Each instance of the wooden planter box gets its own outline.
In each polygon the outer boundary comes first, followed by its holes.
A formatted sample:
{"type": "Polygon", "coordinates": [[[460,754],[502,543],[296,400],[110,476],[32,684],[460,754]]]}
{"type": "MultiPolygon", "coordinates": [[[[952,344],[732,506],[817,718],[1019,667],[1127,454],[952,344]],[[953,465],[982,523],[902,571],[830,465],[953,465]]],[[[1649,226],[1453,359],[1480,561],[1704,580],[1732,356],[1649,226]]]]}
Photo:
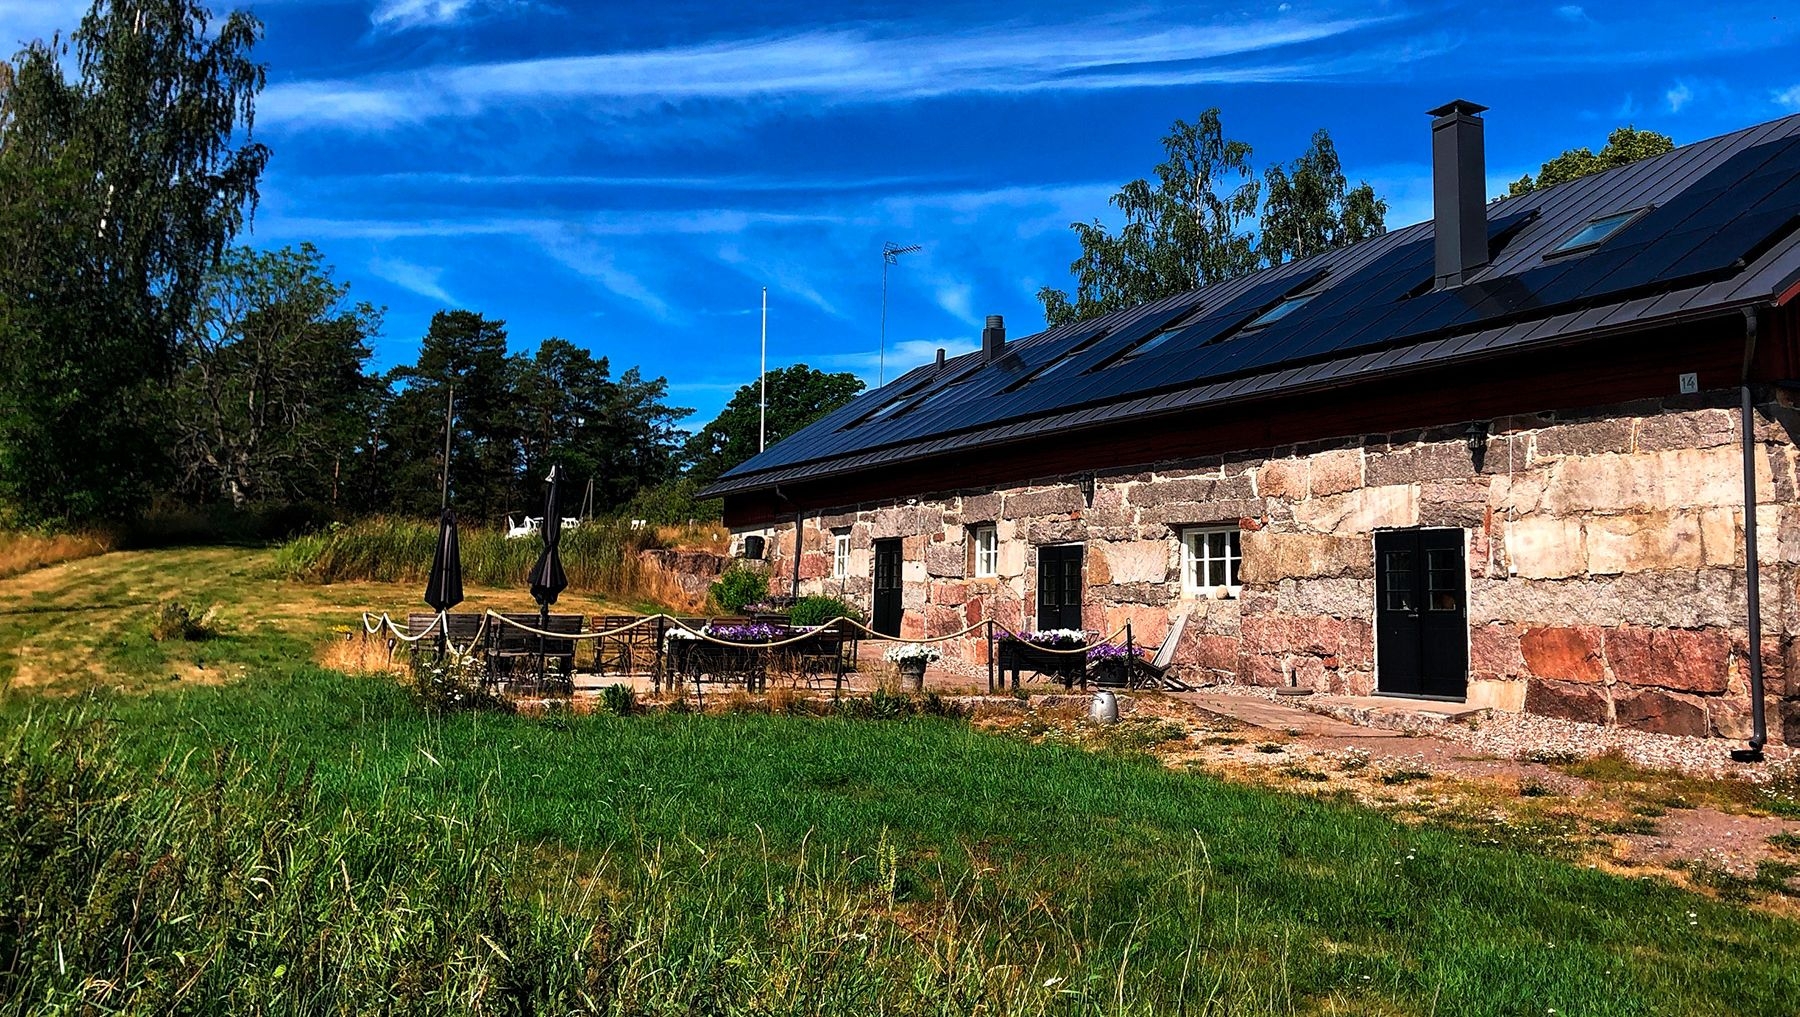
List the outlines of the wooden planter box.
{"type": "Polygon", "coordinates": [[[1032,644],[1016,640],[1000,640],[997,644],[997,666],[1002,675],[1011,671],[1015,685],[1023,672],[1032,672],[1063,682],[1067,687],[1083,679],[1086,665],[1085,653],[1052,652],[1032,644]]]}

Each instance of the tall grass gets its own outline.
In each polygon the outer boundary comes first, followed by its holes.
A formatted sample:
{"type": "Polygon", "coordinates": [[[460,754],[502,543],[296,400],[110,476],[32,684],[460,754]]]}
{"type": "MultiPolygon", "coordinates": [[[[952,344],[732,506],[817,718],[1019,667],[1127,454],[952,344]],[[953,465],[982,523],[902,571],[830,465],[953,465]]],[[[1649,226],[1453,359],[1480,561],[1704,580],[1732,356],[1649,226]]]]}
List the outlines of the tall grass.
{"type": "MultiPolygon", "coordinates": [[[[467,805],[420,808],[415,780],[393,782],[351,810],[321,791],[311,771],[267,774],[225,752],[186,755],[145,774],[122,765],[103,724],[37,711],[11,730],[0,752],[0,1014],[323,1014],[327,1013],[602,1014],[1146,1013],[1126,971],[1078,961],[1084,930],[1058,924],[1048,911],[1024,907],[996,921],[971,883],[942,907],[909,908],[898,850],[882,842],[869,858],[819,850],[773,865],[767,845],[737,845],[731,853],[763,862],[735,865],[690,840],[583,860],[572,852],[510,845],[483,789],[467,805]]],[[[1197,1014],[1231,1001],[1255,1003],[1254,1012],[1285,1011],[1283,988],[1222,970],[1190,1002],[1197,1014]]],[[[1109,954],[1129,955],[1134,928],[1101,930],[1109,954]]]]}
{"type": "MultiPolygon", "coordinates": [[[[439,525],[390,517],[377,517],[295,538],[278,548],[277,567],[288,578],[319,582],[365,581],[424,583],[431,565],[439,525]]],[[[642,596],[650,582],[637,552],[660,545],[658,536],[650,529],[634,529],[618,521],[594,521],[562,533],[560,555],[572,589],[630,598],[642,596]]],[[[522,585],[541,551],[541,541],[534,538],[507,539],[500,530],[475,528],[458,531],[464,582],[480,585],[505,587],[522,585]]]]}
{"type": "Polygon", "coordinates": [[[43,534],[27,531],[0,531],[0,579],[49,565],[100,554],[112,549],[113,541],[105,535],[86,533],[43,534]]]}
{"type": "MultiPolygon", "coordinates": [[[[135,772],[35,811],[67,815],[145,793],[200,804],[216,777],[203,761],[167,769],[164,758],[208,760],[212,745],[230,745],[258,767],[241,775],[249,828],[261,824],[286,760],[315,767],[305,836],[327,840],[325,859],[346,855],[349,875],[321,873],[313,905],[371,937],[330,886],[357,886],[350,899],[366,910],[391,897],[420,925],[460,931],[476,919],[438,914],[439,896],[466,910],[475,898],[447,896],[402,857],[410,852],[447,867],[405,831],[435,829],[451,851],[486,850],[515,921],[548,923],[546,957],[574,958],[592,933],[607,943],[600,993],[546,965],[533,984],[584,986],[601,1012],[832,1013],[1546,1014],[1792,1014],[1800,992],[1800,927],[1645,880],[1624,879],[1435,829],[1402,826],[1366,809],[1237,787],[1128,754],[1026,744],[936,717],[886,720],[773,716],[420,714],[398,683],[302,669],[178,694],[103,697],[117,727],[101,749],[121,752],[135,772]],[[362,850],[329,847],[341,827],[371,839],[362,850]],[[397,868],[357,861],[381,854],[397,868]]],[[[63,853],[69,864],[154,840],[155,812],[142,831],[63,853]]],[[[483,957],[479,940],[443,964],[459,972],[483,957]]],[[[69,781],[54,768],[23,783],[52,789],[69,781]]],[[[558,997],[535,1012],[586,1009],[580,997],[558,997]]],[[[392,967],[346,969],[356,978],[390,976],[392,967]]],[[[277,949],[259,971],[293,962],[277,949]]],[[[0,885],[0,909],[22,898],[0,885]]],[[[20,713],[0,702],[0,722],[20,713]]]]}

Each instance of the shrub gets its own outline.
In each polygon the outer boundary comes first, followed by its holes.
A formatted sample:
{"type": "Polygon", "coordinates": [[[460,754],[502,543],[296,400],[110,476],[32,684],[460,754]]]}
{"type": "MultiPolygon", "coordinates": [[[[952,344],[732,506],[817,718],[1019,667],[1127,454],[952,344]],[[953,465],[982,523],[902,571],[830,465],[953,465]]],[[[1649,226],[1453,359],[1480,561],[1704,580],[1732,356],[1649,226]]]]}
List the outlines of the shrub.
{"type": "Polygon", "coordinates": [[[196,641],[207,639],[216,634],[214,626],[216,608],[197,615],[191,607],[179,601],[168,601],[160,603],[152,619],[150,632],[153,639],[160,642],[173,640],[196,641]]]}
{"type": "Polygon", "coordinates": [[[740,562],[729,567],[710,588],[709,593],[712,600],[721,610],[733,614],[741,612],[749,605],[769,597],[768,575],[761,570],[740,562]]]}
{"type": "Polygon", "coordinates": [[[837,618],[846,618],[861,621],[861,614],[854,605],[838,597],[826,596],[810,596],[799,599],[789,613],[790,623],[797,626],[819,626],[837,618]]]}
{"type": "Polygon", "coordinates": [[[482,664],[470,658],[446,657],[435,661],[416,661],[412,685],[415,702],[429,713],[447,713],[470,710],[484,710],[505,713],[515,712],[512,702],[490,690],[483,680],[482,664]]]}
{"type": "Polygon", "coordinates": [[[619,716],[625,716],[634,712],[636,706],[633,691],[628,685],[616,683],[604,687],[602,691],[603,704],[608,711],[619,716]]]}

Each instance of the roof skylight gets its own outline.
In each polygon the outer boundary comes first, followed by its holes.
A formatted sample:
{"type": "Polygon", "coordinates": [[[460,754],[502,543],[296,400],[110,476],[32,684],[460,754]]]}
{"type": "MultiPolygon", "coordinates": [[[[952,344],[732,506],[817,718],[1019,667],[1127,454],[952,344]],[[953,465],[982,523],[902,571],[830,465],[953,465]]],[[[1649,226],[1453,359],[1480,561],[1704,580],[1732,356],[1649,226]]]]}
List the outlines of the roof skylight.
{"type": "Polygon", "coordinates": [[[1066,352],[1047,362],[1009,387],[1006,391],[1014,391],[1028,384],[1056,373],[1071,365],[1079,354],[1085,351],[1110,334],[1112,329],[1104,329],[1076,343],[1066,352]]]}
{"type": "Polygon", "coordinates": [[[1644,208],[1634,209],[1602,216],[1589,221],[1550,253],[1562,253],[1599,245],[1644,213],[1649,206],[1644,208]]]}
{"type": "Polygon", "coordinates": [[[1316,296],[1316,293],[1307,293],[1286,298],[1242,327],[1246,330],[1267,326],[1284,319],[1316,296]]]}

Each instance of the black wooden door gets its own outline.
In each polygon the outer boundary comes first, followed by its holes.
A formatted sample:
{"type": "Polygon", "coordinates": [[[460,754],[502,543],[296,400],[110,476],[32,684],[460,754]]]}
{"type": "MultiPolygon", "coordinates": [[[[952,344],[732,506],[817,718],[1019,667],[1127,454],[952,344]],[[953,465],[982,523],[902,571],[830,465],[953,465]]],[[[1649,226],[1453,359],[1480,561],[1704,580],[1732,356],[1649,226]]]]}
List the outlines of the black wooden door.
{"type": "Polygon", "coordinates": [[[1377,685],[1380,692],[1460,698],[1466,695],[1468,662],[1467,585],[1463,531],[1452,529],[1415,529],[1378,532],[1375,537],[1377,604],[1377,685]]]}
{"type": "Polygon", "coordinates": [[[901,544],[900,539],[884,539],[874,541],[873,606],[873,628],[884,635],[899,637],[902,617],[901,544]]]}
{"type": "Polygon", "coordinates": [[[1083,550],[1082,546],[1047,546],[1038,548],[1037,599],[1038,628],[1042,630],[1059,628],[1080,630],[1082,626],[1082,570],[1083,550]]]}

